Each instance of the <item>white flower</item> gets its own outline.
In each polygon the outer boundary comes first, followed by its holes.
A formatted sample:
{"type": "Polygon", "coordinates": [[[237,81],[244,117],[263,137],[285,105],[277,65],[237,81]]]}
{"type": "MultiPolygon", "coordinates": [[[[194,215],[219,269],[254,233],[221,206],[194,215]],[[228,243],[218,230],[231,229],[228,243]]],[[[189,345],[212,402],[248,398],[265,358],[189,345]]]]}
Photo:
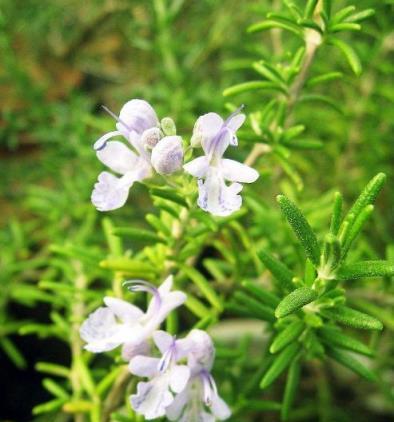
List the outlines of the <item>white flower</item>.
{"type": "Polygon", "coordinates": [[[125,203],[127,199],[129,191],[134,182],[143,180],[151,175],[150,154],[144,146],[144,132],[157,128],[159,124],[157,116],[153,108],[146,101],[138,99],[133,99],[125,104],[122,108],[118,117],[106,109],[117,121],[116,125],[117,131],[110,132],[101,137],[94,145],[98,159],[112,170],[112,171],[121,175],[121,177],[117,177],[107,172],[101,172],[95,185],[91,198],[92,202],[99,211],[107,211],[116,209],[122,207],[125,203]],[[121,142],[117,141],[109,141],[109,139],[119,135],[123,136],[131,145],[133,150],[129,148],[121,142]]]}
{"type": "MultiPolygon", "coordinates": [[[[105,172],[100,173],[98,180],[94,187],[91,198],[92,202],[99,211],[109,211],[122,207],[127,200],[130,189],[134,182],[143,180],[151,176],[153,168],[160,174],[169,174],[180,169],[183,161],[183,151],[181,138],[177,136],[163,136],[156,113],[148,102],[138,99],[134,99],[124,104],[118,117],[104,106],[104,109],[117,121],[116,126],[117,130],[103,135],[94,145],[98,159],[121,177],[105,172]],[[131,149],[119,141],[108,141],[115,136],[122,136],[130,143],[131,149]]],[[[167,127],[170,120],[175,132],[175,126],[170,118],[162,119],[167,127]]]]}
{"type": "Polygon", "coordinates": [[[183,422],[213,422],[216,420],[224,420],[230,417],[231,412],[228,406],[218,394],[217,388],[214,380],[210,372],[214,358],[214,347],[211,339],[209,335],[203,331],[199,330],[192,330],[186,338],[185,341],[188,346],[188,365],[191,375],[185,388],[178,394],[170,405],[166,408],[166,415],[169,420],[183,422]]]}
{"type": "Polygon", "coordinates": [[[138,353],[143,344],[161,324],[172,310],[183,304],[186,299],[186,295],[182,292],[178,291],[171,291],[173,281],[172,276],[169,276],[158,289],[151,284],[142,281],[128,282],[131,290],[136,291],[143,291],[151,293],[153,296],[145,313],[137,307],[120,299],[109,297],[104,298],[105,307],[101,307],[91,314],[81,326],[80,333],[82,339],[86,342],[85,349],[97,353],[111,350],[121,345],[124,345],[124,351],[123,355],[130,358],[134,352],[138,353]]]}
{"type": "Polygon", "coordinates": [[[191,144],[200,142],[205,154],[184,165],[185,171],[198,179],[199,196],[198,205],[204,210],[219,216],[227,216],[241,208],[242,199],[239,193],[242,189],[241,183],[253,183],[259,176],[257,171],[248,166],[233,160],[221,158],[229,145],[237,145],[236,131],[246,119],[238,110],[225,121],[215,113],[209,113],[200,117],[196,122],[191,144]],[[231,182],[228,186],[226,181],[231,182]]]}
{"type": "Polygon", "coordinates": [[[129,364],[130,372],[136,375],[149,378],[148,382],[139,382],[137,386],[137,393],[131,396],[131,403],[134,410],[145,417],[148,420],[164,416],[167,408],[174,400],[174,393],[179,393],[185,388],[190,376],[190,370],[188,366],[176,364],[179,360],[186,356],[188,346],[186,340],[177,340],[169,334],[163,331],[156,331],[153,335],[154,342],[162,354],[161,359],[152,357],[142,356],[137,356],[132,359],[129,364]]]}

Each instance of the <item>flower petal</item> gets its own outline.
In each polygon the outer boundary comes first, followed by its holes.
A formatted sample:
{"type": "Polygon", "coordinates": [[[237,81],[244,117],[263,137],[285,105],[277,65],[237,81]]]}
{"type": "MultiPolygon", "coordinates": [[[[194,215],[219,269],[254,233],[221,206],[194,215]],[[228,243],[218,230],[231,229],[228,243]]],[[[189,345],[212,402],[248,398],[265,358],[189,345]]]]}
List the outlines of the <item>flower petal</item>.
{"type": "Polygon", "coordinates": [[[132,358],[129,363],[129,369],[132,374],[142,377],[152,377],[157,373],[157,369],[160,359],[146,356],[139,355],[132,358]]]}
{"type": "Polygon", "coordinates": [[[205,181],[206,182],[198,181],[199,191],[198,205],[204,210],[218,216],[227,216],[241,208],[242,202],[242,198],[238,194],[242,189],[242,185],[234,183],[229,186],[225,184],[222,174],[217,168],[211,167],[205,181]]]}
{"type": "Polygon", "coordinates": [[[189,389],[187,386],[183,391],[176,395],[174,400],[168,408],[167,406],[166,413],[166,417],[171,421],[178,421],[189,399],[189,389]]]}
{"type": "Polygon", "coordinates": [[[99,149],[96,153],[99,160],[108,167],[115,172],[123,175],[127,172],[132,171],[136,168],[136,166],[138,159],[137,155],[132,151],[124,144],[118,141],[109,141],[103,148],[99,149]]]}
{"type": "Polygon", "coordinates": [[[210,163],[212,160],[216,161],[220,160],[231,141],[233,136],[233,132],[229,129],[227,127],[223,126],[217,134],[211,139],[203,140],[202,145],[204,151],[210,163]]]}
{"type": "Polygon", "coordinates": [[[146,356],[150,354],[151,350],[150,344],[146,341],[144,340],[139,343],[132,342],[128,342],[123,345],[121,354],[123,359],[126,361],[130,361],[133,357],[140,355],[146,356]]]}
{"type": "Polygon", "coordinates": [[[100,307],[88,316],[81,326],[80,333],[81,338],[86,342],[85,349],[94,353],[98,353],[111,350],[117,347],[125,341],[125,325],[117,323],[114,315],[109,308],[100,307]]]}
{"type": "Polygon", "coordinates": [[[166,409],[173,401],[173,396],[168,389],[168,376],[159,376],[148,382],[140,382],[137,386],[137,394],[131,396],[131,405],[136,412],[141,414],[148,420],[154,419],[165,415],[166,409]]]}
{"type": "Polygon", "coordinates": [[[180,393],[184,389],[186,385],[189,380],[191,373],[190,368],[189,368],[185,365],[176,365],[172,367],[170,374],[170,386],[172,391],[176,393],[180,393]]]}
{"type": "Polygon", "coordinates": [[[101,172],[98,177],[98,180],[95,185],[91,197],[91,201],[99,211],[110,211],[122,207],[127,200],[129,190],[135,180],[130,181],[126,184],[122,184],[122,179],[118,178],[110,173],[106,172],[101,172]]]}
{"type": "Polygon", "coordinates": [[[164,281],[158,288],[158,290],[161,296],[168,294],[171,290],[173,285],[173,275],[169,275],[164,281]]]}
{"type": "Polygon", "coordinates": [[[143,324],[145,335],[147,337],[151,335],[161,324],[172,310],[178,307],[184,303],[186,299],[186,295],[180,291],[170,291],[173,283],[173,277],[170,275],[157,290],[156,294],[154,294],[148,306],[148,308],[143,318],[142,324],[143,324]]]}
{"type": "Polygon", "coordinates": [[[108,308],[110,308],[113,313],[124,322],[133,322],[140,318],[144,315],[143,311],[136,306],[130,303],[120,299],[106,296],[108,297],[104,297],[104,302],[108,308]]]}
{"type": "Polygon", "coordinates": [[[162,304],[161,304],[159,313],[158,318],[159,319],[163,322],[170,312],[180,306],[185,302],[187,298],[186,294],[180,291],[174,291],[172,292],[171,292],[162,299],[162,304]]]}
{"type": "Polygon", "coordinates": [[[105,147],[108,140],[116,136],[121,135],[122,135],[122,132],[118,131],[113,131],[105,134],[101,137],[94,143],[93,148],[94,150],[98,151],[105,147]]]}
{"type": "Polygon", "coordinates": [[[246,118],[245,114],[241,113],[239,114],[237,114],[232,117],[226,122],[226,126],[230,129],[235,133],[243,124],[244,123],[246,118]]]}
{"type": "Polygon", "coordinates": [[[162,330],[159,330],[154,332],[152,336],[155,343],[155,344],[162,354],[164,354],[174,342],[174,337],[168,333],[162,330]]]}
{"type": "Polygon", "coordinates": [[[237,130],[241,127],[247,117],[243,114],[236,114],[227,121],[226,125],[233,133],[232,138],[230,141],[230,145],[237,146],[238,144],[238,139],[236,133],[237,130]]]}
{"type": "Polygon", "coordinates": [[[134,99],[127,102],[122,108],[119,115],[119,119],[120,121],[117,125],[118,130],[129,132],[134,131],[141,135],[146,130],[153,127],[158,126],[159,122],[155,111],[151,105],[144,100],[138,99],[134,99]],[[124,126],[125,123],[126,129],[124,126]]]}
{"type": "Polygon", "coordinates": [[[222,159],[221,162],[222,166],[223,176],[226,180],[233,182],[247,183],[251,183],[255,181],[259,177],[259,173],[254,169],[244,164],[238,162],[234,160],[226,159],[222,159]]]}
{"type": "MultiPolygon", "coordinates": [[[[213,342],[209,334],[202,330],[196,329],[192,329],[185,339],[188,343],[188,365],[194,368],[194,371],[199,371],[203,369],[209,371],[210,371],[213,365],[215,354],[215,350],[213,342]]],[[[178,340],[177,343],[181,341],[183,340],[178,340]]]]}
{"type": "Polygon", "coordinates": [[[209,164],[208,160],[206,156],[201,156],[189,162],[183,166],[184,170],[188,173],[195,177],[199,178],[203,178],[208,170],[209,166],[209,164]]]}
{"type": "Polygon", "coordinates": [[[211,410],[214,415],[217,419],[222,420],[228,419],[231,415],[231,411],[226,403],[217,395],[215,395],[212,399],[211,410]]]}
{"type": "Polygon", "coordinates": [[[219,132],[223,125],[223,119],[216,113],[210,112],[199,117],[194,125],[193,134],[191,141],[191,145],[197,146],[204,143],[209,141],[219,132]]]}

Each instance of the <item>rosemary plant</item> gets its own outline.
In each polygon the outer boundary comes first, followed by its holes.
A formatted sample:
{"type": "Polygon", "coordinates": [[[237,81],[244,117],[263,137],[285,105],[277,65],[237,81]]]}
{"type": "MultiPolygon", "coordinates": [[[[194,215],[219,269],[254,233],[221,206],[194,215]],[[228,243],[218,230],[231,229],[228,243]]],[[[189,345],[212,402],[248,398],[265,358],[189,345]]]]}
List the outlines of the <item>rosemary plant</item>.
{"type": "MultiPolygon", "coordinates": [[[[270,11],[263,2],[228,2],[230,10],[241,8],[261,17],[250,24],[245,32],[232,27],[248,46],[237,50],[230,60],[224,44],[225,87],[222,94],[233,101],[223,104],[219,96],[224,83],[207,82],[194,100],[189,98],[199,81],[199,69],[218,46],[217,35],[236,18],[217,5],[207,40],[189,49],[178,40],[177,21],[190,10],[203,14],[202,6],[176,0],[153,0],[149,6],[150,17],[141,27],[134,25],[133,30],[151,33],[150,42],[125,30],[122,34],[140,53],[150,51],[158,81],[158,93],[148,84],[135,92],[153,101],[125,96],[124,90],[117,94],[125,105],[103,106],[98,117],[91,114],[89,101],[72,96],[73,111],[64,119],[62,105],[44,112],[57,119],[55,137],[69,163],[60,178],[61,194],[50,187],[29,187],[22,204],[34,217],[29,225],[14,217],[0,238],[7,252],[2,255],[0,347],[19,369],[28,365],[14,334],[55,340],[66,348],[68,359],[46,359],[35,362],[35,369],[43,376],[42,385],[51,397],[33,408],[34,421],[117,422],[141,422],[145,420],[165,420],[189,422],[222,420],[245,421],[261,420],[267,412],[271,421],[352,420],[338,404],[334,389],[360,377],[365,380],[368,391],[378,391],[386,406],[394,397],[386,376],[390,366],[390,346],[378,358],[380,339],[390,335],[394,325],[389,307],[394,273],[394,242],[388,230],[392,218],[379,195],[387,178],[392,181],[393,171],[382,156],[372,168],[375,175],[363,187],[365,171],[354,186],[347,182],[347,165],[338,149],[346,126],[353,159],[356,155],[353,144],[365,139],[360,126],[371,96],[369,90],[359,110],[347,111],[364,64],[371,79],[384,70],[367,62],[364,43],[358,53],[358,40],[369,34],[360,26],[376,14],[369,1],[356,6],[326,0],[274,1],[270,11]],[[26,307],[47,306],[47,319],[13,319],[6,307],[13,303],[26,307]],[[75,136],[66,146],[61,139],[71,131],[69,124],[75,129],[75,136]],[[96,140],[91,148],[82,147],[92,135],[96,140]],[[356,196],[350,208],[347,200],[356,196]]],[[[123,21],[128,7],[106,7],[104,17],[120,12],[123,21]]],[[[56,155],[52,152],[47,161],[49,176],[57,173],[56,155]]],[[[380,46],[376,53],[389,61],[385,53],[392,47],[380,46]]],[[[1,40],[11,58],[11,45],[5,36],[1,40]]],[[[388,44],[392,35],[381,17],[388,44]]],[[[379,121],[379,106],[368,119],[379,121]]],[[[92,34],[96,19],[85,32],[92,34]]],[[[136,9],[132,14],[145,14],[145,9],[136,9]]]]}

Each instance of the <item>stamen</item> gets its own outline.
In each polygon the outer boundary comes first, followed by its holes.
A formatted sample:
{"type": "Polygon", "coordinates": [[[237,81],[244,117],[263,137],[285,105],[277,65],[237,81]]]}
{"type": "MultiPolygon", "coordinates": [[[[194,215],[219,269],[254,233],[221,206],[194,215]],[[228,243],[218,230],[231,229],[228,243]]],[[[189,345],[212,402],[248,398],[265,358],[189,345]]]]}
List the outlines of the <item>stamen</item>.
{"type": "Polygon", "coordinates": [[[108,108],[104,105],[101,105],[101,106],[104,110],[105,111],[119,123],[121,124],[129,131],[131,130],[126,123],[125,123],[114,113],[108,108]]]}
{"type": "Polygon", "coordinates": [[[155,312],[159,310],[162,300],[159,291],[155,286],[148,282],[143,280],[129,280],[122,283],[122,286],[127,288],[130,292],[145,292],[149,293],[153,295],[153,308],[155,312]]]}
{"type": "Polygon", "coordinates": [[[159,362],[158,367],[159,372],[165,372],[173,359],[174,359],[176,354],[176,350],[175,337],[173,337],[173,342],[163,355],[159,362]]]}
{"type": "Polygon", "coordinates": [[[94,148],[95,151],[100,151],[104,149],[107,143],[107,139],[106,141],[102,143],[102,144],[97,147],[94,148]]]}
{"type": "Polygon", "coordinates": [[[212,401],[213,397],[217,395],[217,388],[214,380],[210,373],[207,370],[203,369],[200,374],[203,386],[204,403],[209,407],[212,405],[212,401]]]}
{"type": "Polygon", "coordinates": [[[134,292],[147,292],[153,294],[155,297],[158,293],[158,289],[155,286],[148,282],[143,280],[129,280],[122,283],[122,286],[126,287],[129,291],[134,292]]]}
{"type": "Polygon", "coordinates": [[[224,123],[224,127],[234,116],[238,115],[244,108],[246,106],[243,104],[241,104],[237,109],[228,116],[224,123]]]}

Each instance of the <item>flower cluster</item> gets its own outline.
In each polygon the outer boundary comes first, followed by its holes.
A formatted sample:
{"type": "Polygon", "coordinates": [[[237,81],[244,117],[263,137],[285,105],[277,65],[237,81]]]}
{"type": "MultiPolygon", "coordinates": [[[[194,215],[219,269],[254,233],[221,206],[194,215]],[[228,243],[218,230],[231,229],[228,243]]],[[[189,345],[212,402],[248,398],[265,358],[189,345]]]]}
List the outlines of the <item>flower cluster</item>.
{"type": "Polygon", "coordinates": [[[183,161],[182,139],[174,135],[165,123],[160,126],[155,110],[145,101],[134,98],[123,106],[118,117],[106,109],[117,121],[116,126],[117,130],[106,134],[96,141],[94,146],[98,159],[121,177],[117,177],[108,172],[101,172],[94,188],[91,199],[96,208],[101,211],[108,211],[122,207],[127,200],[129,191],[134,182],[144,180],[152,175],[153,170],[160,174],[170,174],[180,169],[183,161]],[[117,136],[121,136],[129,142],[131,149],[122,142],[118,141],[108,141],[117,136]]]}
{"type": "MultiPolygon", "coordinates": [[[[94,148],[99,160],[120,176],[120,178],[106,171],[100,173],[92,194],[92,202],[99,211],[108,211],[123,207],[128,197],[129,191],[134,182],[140,182],[156,173],[167,175],[177,172],[182,168],[184,153],[182,137],[176,135],[176,129],[172,120],[167,117],[159,121],[156,113],[150,104],[143,100],[133,99],[123,106],[118,117],[105,108],[116,120],[116,131],[109,132],[96,141],[94,148]],[[121,135],[129,144],[129,148],[125,143],[111,139],[121,135]]],[[[236,161],[222,158],[228,146],[238,146],[236,132],[246,119],[239,109],[224,121],[217,113],[209,113],[199,117],[195,124],[191,141],[191,147],[196,148],[202,147],[204,155],[193,160],[183,166],[185,171],[198,179],[198,206],[214,215],[225,216],[241,208],[242,199],[239,194],[242,189],[241,183],[252,183],[258,178],[258,172],[248,166],[236,161]]]]}
{"type": "Polygon", "coordinates": [[[96,353],[108,351],[122,345],[122,357],[129,362],[129,369],[132,374],[148,379],[138,383],[136,393],[130,397],[132,408],[148,420],[166,416],[169,420],[185,422],[196,421],[210,422],[227,419],[231,413],[225,402],[219,397],[215,382],[210,372],[214,361],[215,350],[210,336],[202,330],[194,329],[184,339],[178,339],[158,329],[170,312],[184,303],[187,295],[180,291],[172,291],[173,280],[171,275],[158,288],[142,280],[126,282],[130,290],[136,292],[147,292],[153,295],[146,312],[135,306],[120,299],[108,297],[104,298],[105,307],[101,307],[92,313],[82,325],[80,331],[82,339],[86,342],[85,349],[96,353]],[[151,338],[162,357],[152,357],[151,338]]]}

